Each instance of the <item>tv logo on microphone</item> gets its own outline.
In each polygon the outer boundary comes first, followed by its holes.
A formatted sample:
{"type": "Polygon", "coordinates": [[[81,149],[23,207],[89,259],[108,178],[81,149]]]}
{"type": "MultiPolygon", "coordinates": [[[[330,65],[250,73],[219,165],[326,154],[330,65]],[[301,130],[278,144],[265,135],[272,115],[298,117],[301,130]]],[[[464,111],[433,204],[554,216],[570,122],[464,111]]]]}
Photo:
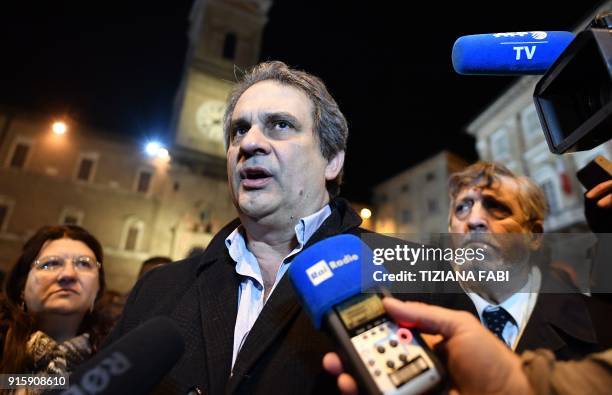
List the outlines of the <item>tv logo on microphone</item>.
{"type": "Polygon", "coordinates": [[[493,34],[493,37],[498,38],[503,37],[501,38],[516,37],[524,37],[528,35],[530,35],[532,39],[537,40],[542,40],[546,39],[548,35],[546,32],[542,31],[534,31],[532,32],[517,32],[497,33],[493,34]]]}
{"type": "Polygon", "coordinates": [[[355,261],[360,260],[357,254],[348,255],[348,254],[341,259],[329,262],[329,264],[324,260],[319,261],[307,269],[306,268],[306,272],[310,280],[315,287],[333,276],[332,270],[338,268],[355,261]]]}

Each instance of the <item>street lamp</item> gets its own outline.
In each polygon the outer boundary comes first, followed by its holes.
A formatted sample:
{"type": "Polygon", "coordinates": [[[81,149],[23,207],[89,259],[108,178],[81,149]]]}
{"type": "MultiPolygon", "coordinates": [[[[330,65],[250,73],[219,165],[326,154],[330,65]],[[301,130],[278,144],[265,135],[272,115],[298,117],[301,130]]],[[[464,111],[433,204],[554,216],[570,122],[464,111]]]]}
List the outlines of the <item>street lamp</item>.
{"type": "Polygon", "coordinates": [[[167,158],[169,157],[169,153],[167,149],[162,147],[160,147],[157,151],[157,157],[163,159],[167,158]]]}
{"type": "Polygon", "coordinates": [[[156,156],[161,148],[162,148],[160,144],[161,143],[154,141],[151,142],[147,143],[145,147],[145,152],[150,156],[156,156]]]}
{"type": "Polygon", "coordinates": [[[145,148],[145,152],[151,157],[155,157],[161,159],[168,159],[169,157],[169,153],[168,149],[163,146],[159,142],[155,141],[151,141],[146,144],[145,148]]]}
{"type": "Polygon", "coordinates": [[[57,121],[52,124],[52,131],[57,135],[61,135],[65,134],[67,130],[67,126],[65,122],[61,121],[57,121]]]}
{"type": "Polygon", "coordinates": [[[362,208],[360,211],[360,215],[363,220],[367,220],[367,219],[371,218],[372,214],[371,210],[367,208],[362,208]]]}

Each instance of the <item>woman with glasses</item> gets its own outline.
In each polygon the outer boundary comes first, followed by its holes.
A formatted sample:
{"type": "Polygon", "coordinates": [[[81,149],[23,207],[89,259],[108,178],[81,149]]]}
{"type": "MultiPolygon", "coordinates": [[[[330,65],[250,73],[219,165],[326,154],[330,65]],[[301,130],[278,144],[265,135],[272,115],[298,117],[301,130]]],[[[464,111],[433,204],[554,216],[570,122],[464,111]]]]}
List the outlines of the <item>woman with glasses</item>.
{"type": "Polygon", "coordinates": [[[80,227],[71,225],[43,227],[25,243],[21,255],[5,280],[5,299],[2,304],[3,310],[3,319],[1,335],[2,356],[0,366],[0,373],[30,373],[65,374],[74,370],[76,366],[93,354],[110,328],[110,322],[105,316],[100,301],[105,289],[105,283],[102,247],[95,237],[80,227]]]}

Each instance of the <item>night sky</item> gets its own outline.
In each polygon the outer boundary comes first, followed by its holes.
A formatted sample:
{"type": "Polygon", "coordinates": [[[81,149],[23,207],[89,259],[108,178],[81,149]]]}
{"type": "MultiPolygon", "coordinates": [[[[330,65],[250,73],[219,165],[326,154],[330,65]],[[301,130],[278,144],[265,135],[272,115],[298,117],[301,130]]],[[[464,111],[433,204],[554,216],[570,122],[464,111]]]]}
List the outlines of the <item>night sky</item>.
{"type": "MultiPolygon", "coordinates": [[[[264,33],[261,60],[277,59],[320,76],[339,103],[349,122],[350,132],[343,195],[354,200],[367,201],[374,185],[444,149],[450,149],[470,160],[476,159],[473,140],[463,132],[468,123],[515,80],[510,77],[468,77],[456,75],[452,70],[451,51],[454,40],[460,35],[509,31],[552,30],[570,30],[591,11],[598,2],[590,0],[558,1],[480,1],[456,2],[430,1],[425,5],[401,1],[362,2],[323,0],[295,1],[274,1],[264,33]]],[[[65,114],[80,121],[142,139],[155,136],[170,139],[168,130],[174,97],[181,78],[187,45],[188,14],[193,0],[157,2],[133,0],[95,5],[85,1],[59,1],[0,6],[0,106],[59,115],[65,114]]]]}

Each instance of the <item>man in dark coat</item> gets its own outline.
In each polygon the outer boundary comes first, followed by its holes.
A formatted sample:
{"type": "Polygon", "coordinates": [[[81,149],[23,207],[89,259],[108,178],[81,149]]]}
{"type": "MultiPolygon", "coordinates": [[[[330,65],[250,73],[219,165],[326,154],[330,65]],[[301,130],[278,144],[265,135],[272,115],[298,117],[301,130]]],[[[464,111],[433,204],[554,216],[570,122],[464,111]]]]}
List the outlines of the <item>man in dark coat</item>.
{"type": "Polygon", "coordinates": [[[449,216],[449,227],[456,246],[478,248],[484,251],[485,259],[461,265],[453,264],[454,270],[461,272],[494,271],[499,270],[508,271],[510,277],[503,282],[480,281],[460,281],[459,294],[440,295],[440,304],[451,308],[471,311],[486,326],[512,349],[518,352],[540,348],[547,348],[554,352],[559,360],[577,358],[609,346],[601,342],[612,327],[602,319],[609,309],[598,301],[582,295],[563,272],[554,270],[546,259],[534,259],[542,253],[542,234],[547,205],[543,191],[527,177],[517,176],[503,166],[495,163],[480,162],[452,175],[449,182],[451,202],[449,216]]]}
{"type": "Polygon", "coordinates": [[[228,180],[238,218],[223,228],[213,239],[203,254],[150,272],[134,287],[121,318],[109,339],[110,343],[148,319],[158,315],[168,316],[176,322],[186,343],[185,353],[157,388],[156,393],[165,394],[205,393],[210,394],[236,393],[253,394],[304,394],[337,392],[333,379],[322,370],[321,357],[334,348],[326,336],[316,331],[298,303],[286,272],[295,255],[315,242],[340,233],[360,234],[360,218],[343,199],[337,198],[342,172],[348,132],[346,120],[321,80],[307,73],[291,69],[281,62],[267,62],[255,66],[235,87],[229,99],[224,119],[228,180]]]}

